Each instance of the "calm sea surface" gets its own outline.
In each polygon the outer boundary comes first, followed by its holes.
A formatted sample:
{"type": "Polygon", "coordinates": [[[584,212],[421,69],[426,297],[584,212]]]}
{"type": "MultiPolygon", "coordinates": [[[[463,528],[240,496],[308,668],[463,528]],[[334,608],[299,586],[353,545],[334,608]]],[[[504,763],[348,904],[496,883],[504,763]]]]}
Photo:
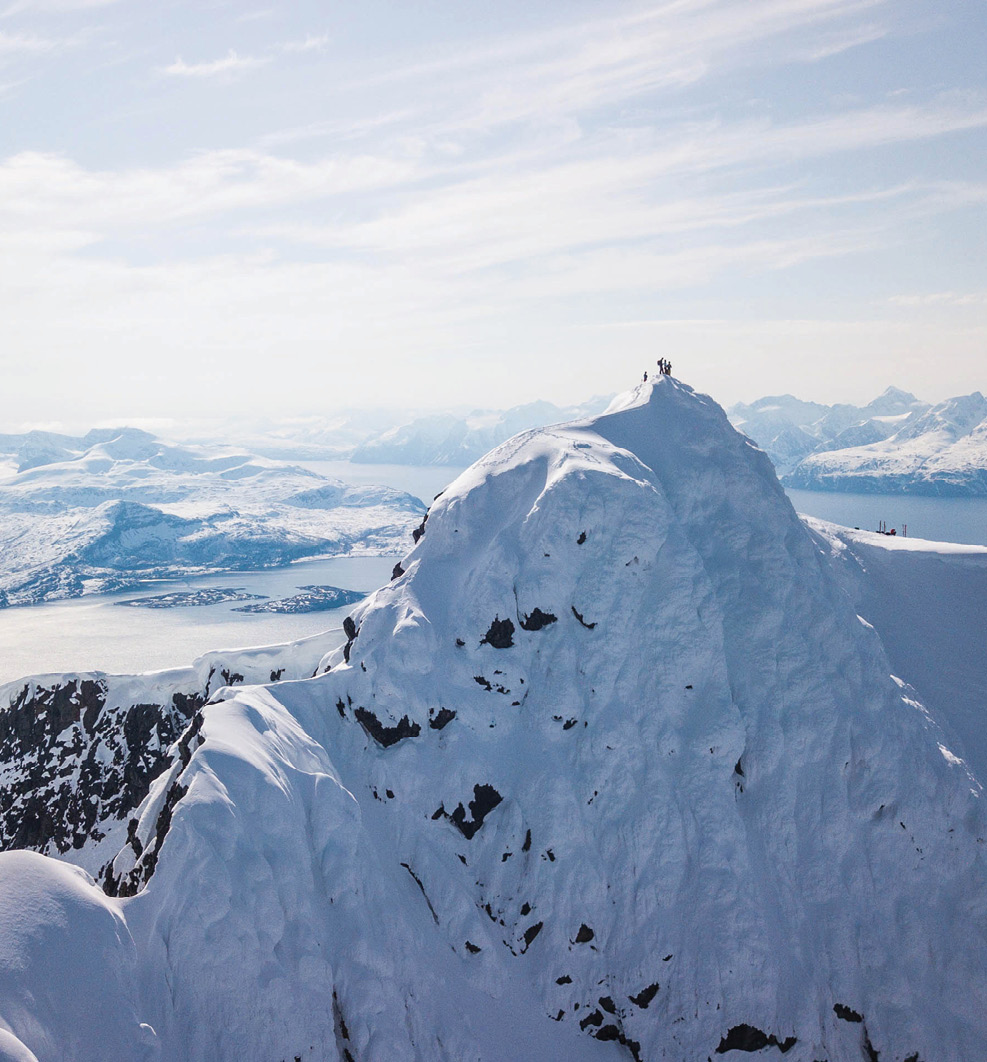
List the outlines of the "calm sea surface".
{"type": "Polygon", "coordinates": [[[895,528],[900,535],[906,527],[908,536],[932,540],[987,545],[987,498],[963,498],[947,499],[891,495],[857,494],[788,490],[788,494],[798,512],[843,525],[868,530],[878,530],[880,521],[885,521],[888,530],[895,528]]]}
{"type": "Polygon", "coordinates": [[[126,674],[186,665],[206,651],[287,642],[339,627],[350,608],[315,613],[291,614],[237,613],[233,609],[249,602],[233,601],[197,607],[157,608],[121,607],[118,601],[206,587],[243,587],[249,592],[280,599],[294,595],[302,585],[331,585],[370,592],[389,580],[396,558],[382,558],[342,558],[304,562],[280,569],[159,582],[146,591],[93,596],[67,601],[0,610],[0,684],[29,675],[53,672],[92,670],[126,674]]]}
{"type": "MultiPolygon", "coordinates": [[[[348,610],[292,615],[238,613],[233,610],[243,602],[165,609],[122,608],[115,602],[143,595],[131,593],[92,597],[31,607],[0,609],[0,683],[35,674],[75,670],[96,670],[131,673],[187,664],[208,650],[284,642],[339,627],[348,610]]],[[[876,530],[881,520],[912,537],[987,545],[987,499],[942,499],[797,491],[788,492],[797,511],[848,526],[876,530]]],[[[283,569],[161,582],[142,596],[214,586],[234,586],[274,598],[292,596],[302,584],[319,584],[371,591],[389,580],[395,557],[381,558],[341,558],[300,563],[283,569]]],[[[412,493],[428,502],[463,470],[458,467],[429,467],[350,464],[346,462],[297,462],[320,472],[355,484],[382,483],[412,493]]]]}

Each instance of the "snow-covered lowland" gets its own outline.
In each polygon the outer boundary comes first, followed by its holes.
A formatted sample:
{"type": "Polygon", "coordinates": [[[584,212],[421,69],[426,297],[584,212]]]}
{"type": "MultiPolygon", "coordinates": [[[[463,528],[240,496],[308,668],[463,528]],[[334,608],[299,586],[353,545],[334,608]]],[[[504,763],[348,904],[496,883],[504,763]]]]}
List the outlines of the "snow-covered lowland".
{"type": "Polygon", "coordinates": [[[732,428],[718,405],[667,377],[620,396],[602,417],[516,435],[462,474],[436,501],[391,582],[353,610],[342,647],[297,647],[251,657],[237,673],[218,659],[187,674],[118,680],[52,677],[2,693],[18,705],[1,711],[8,785],[26,746],[51,749],[39,776],[85,808],[99,799],[101,771],[125,788],[128,758],[154,749],[128,811],[120,798],[54,849],[96,876],[31,851],[0,854],[0,1058],[170,1062],[658,1060],[781,1058],[789,1062],[966,1062],[987,1057],[987,818],[975,768],[977,734],[956,715],[978,678],[973,662],[949,688],[936,678],[936,654],[972,654],[971,642],[935,639],[913,670],[905,620],[881,612],[895,594],[894,565],[914,596],[928,577],[909,561],[935,558],[981,587],[986,551],[891,546],[797,518],[765,454],[732,428]],[[104,712],[132,721],[100,731],[104,712]]]}
{"type": "Polygon", "coordinates": [[[136,586],[146,580],[283,565],[305,557],[359,553],[375,555],[399,552],[424,508],[416,497],[385,487],[353,487],[301,468],[236,451],[168,444],[140,429],[103,429],[78,438],[35,432],[20,436],[0,436],[0,452],[9,458],[0,472],[0,606],[26,604],[136,586]]]}

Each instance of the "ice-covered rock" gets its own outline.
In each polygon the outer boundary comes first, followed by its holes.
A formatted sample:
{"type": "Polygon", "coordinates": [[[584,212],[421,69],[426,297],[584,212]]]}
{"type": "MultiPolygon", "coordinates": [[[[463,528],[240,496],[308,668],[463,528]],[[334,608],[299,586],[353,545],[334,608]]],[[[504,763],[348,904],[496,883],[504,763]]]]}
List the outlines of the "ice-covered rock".
{"type": "Polygon", "coordinates": [[[340,641],[336,630],[288,644],[208,653],[188,667],[132,676],[91,673],[36,676],[0,687],[0,850],[28,849],[70,860],[103,881],[106,867],[126,841],[132,815],[150,791],[151,783],[181,755],[173,747],[187,729],[198,730],[200,708],[222,687],[311,676],[325,652],[340,641]]]}

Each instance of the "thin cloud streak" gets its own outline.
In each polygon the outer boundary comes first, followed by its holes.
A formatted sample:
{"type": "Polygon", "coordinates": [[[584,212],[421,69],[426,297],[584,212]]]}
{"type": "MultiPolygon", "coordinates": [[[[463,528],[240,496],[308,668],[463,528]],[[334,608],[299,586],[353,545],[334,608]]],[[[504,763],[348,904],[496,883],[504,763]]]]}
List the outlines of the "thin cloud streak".
{"type": "Polygon", "coordinates": [[[107,7],[121,2],[121,0],[18,0],[6,6],[0,13],[0,19],[33,11],[44,13],[56,12],[61,13],[67,12],[84,11],[107,7]]]}
{"type": "Polygon", "coordinates": [[[193,78],[205,78],[228,77],[267,65],[271,60],[267,57],[241,56],[235,51],[231,49],[225,57],[215,60],[189,64],[179,57],[171,64],[162,68],[162,73],[171,76],[193,78]]]}
{"type": "Polygon", "coordinates": [[[330,39],[328,34],[324,34],[319,36],[310,35],[306,36],[303,40],[286,42],[280,45],[280,50],[287,53],[302,53],[324,51],[328,44],[330,39]]]}

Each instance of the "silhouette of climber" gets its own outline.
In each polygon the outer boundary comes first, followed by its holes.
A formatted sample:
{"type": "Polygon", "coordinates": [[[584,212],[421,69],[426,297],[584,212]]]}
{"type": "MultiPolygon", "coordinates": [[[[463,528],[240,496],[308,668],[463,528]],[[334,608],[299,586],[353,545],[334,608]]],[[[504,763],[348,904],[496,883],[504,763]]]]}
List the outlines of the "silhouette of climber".
{"type": "Polygon", "coordinates": [[[647,382],[648,378],[648,374],[645,370],[643,377],[643,382],[647,382]]]}

